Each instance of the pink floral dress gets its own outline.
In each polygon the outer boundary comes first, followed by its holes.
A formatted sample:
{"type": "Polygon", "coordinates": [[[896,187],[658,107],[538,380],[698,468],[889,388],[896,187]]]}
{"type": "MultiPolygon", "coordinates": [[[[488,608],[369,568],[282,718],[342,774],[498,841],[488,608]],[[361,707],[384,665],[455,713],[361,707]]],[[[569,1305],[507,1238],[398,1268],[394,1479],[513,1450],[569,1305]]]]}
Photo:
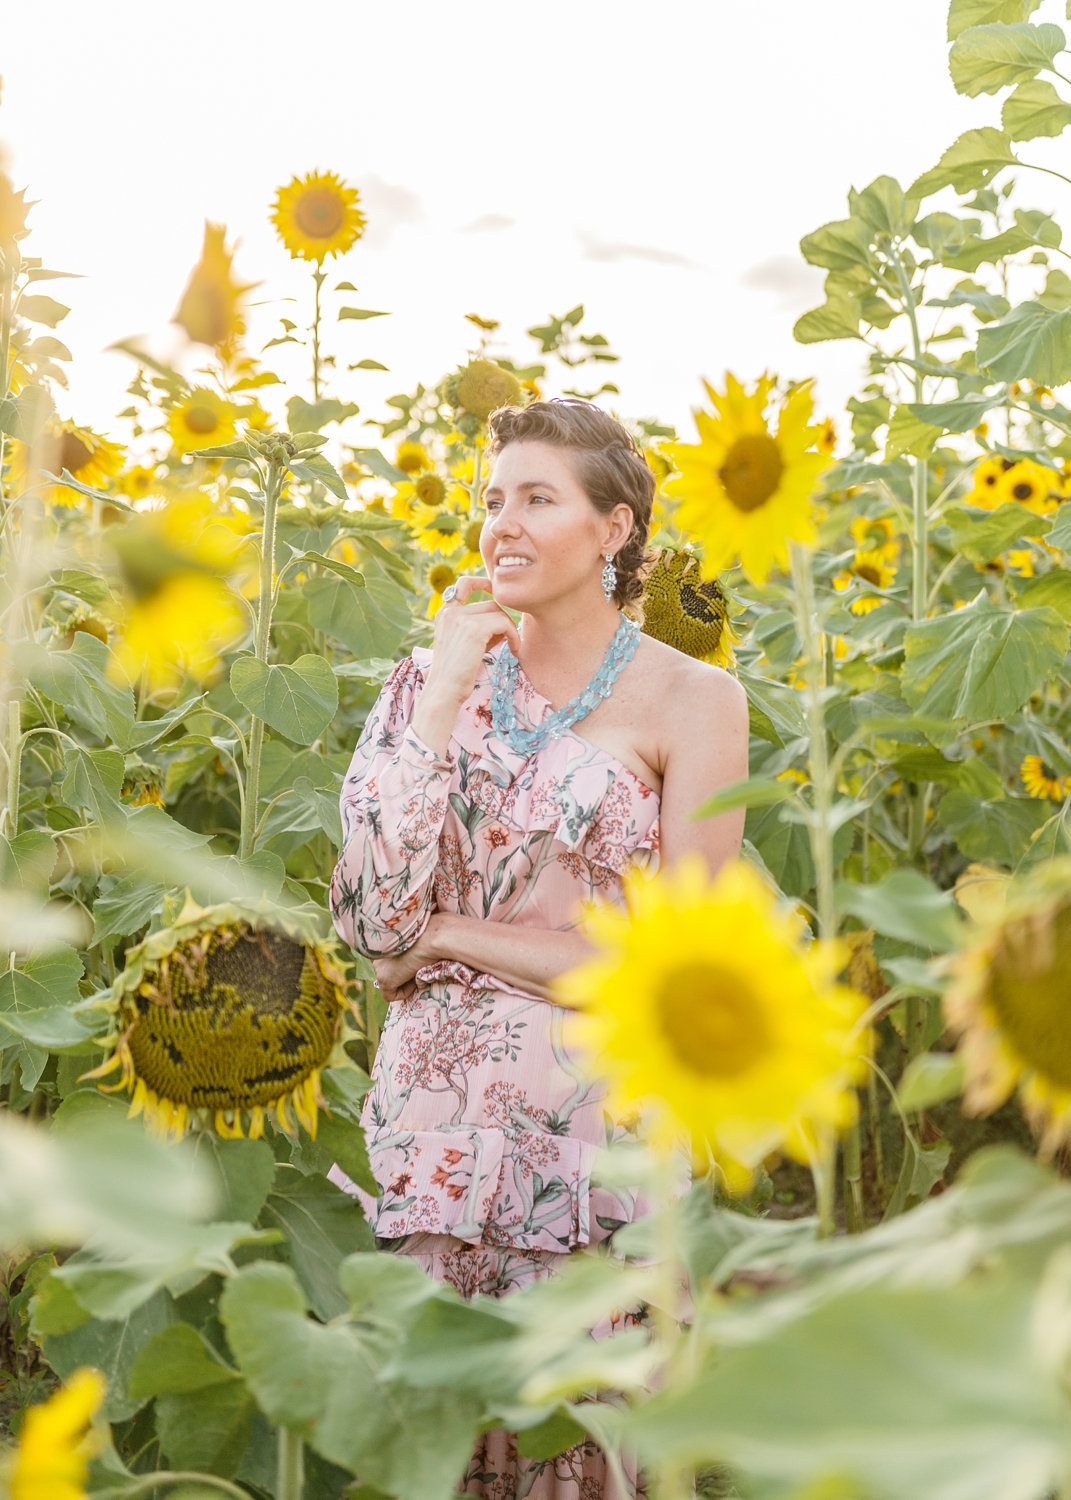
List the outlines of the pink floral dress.
{"type": "MultiPolygon", "coordinates": [[[[421,968],[414,998],[390,1005],[362,1117],[379,1199],[363,1198],[375,1232],[464,1294],[500,1295],[552,1270],[573,1249],[599,1243],[647,1209],[633,1194],[592,1186],[592,1167],[601,1148],[635,1128],[608,1117],[601,1084],[589,1078],[564,1041],[565,1011],[509,983],[455,961],[421,968]]],[[[565,930],[576,925],[584,898],[620,900],[622,875],[631,864],[657,862],[659,795],[609,753],[570,731],[527,758],[493,733],[487,658],[472,693],[462,706],[444,760],[423,743],[409,724],[432,654],[418,649],[388,679],[357,745],[341,796],[344,847],[332,880],[331,904],[338,930],[351,945],[369,957],[405,952],[436,910],[535,928],[565,930]]],[[[509,1434],[493,1432],[482,1439],[462,1492],[509,1500],[515,1495],[608,1500],[615,1494],[599,1451],[589,1442],[550,1462],[519,1459],[509,1434]]],[[[516,705],[522,722],[539,723],[551,708],[521,673],[516,705]]],[[[359,1192],[336,1166],[332,1178],[348,1192],[359,1192]]]]}

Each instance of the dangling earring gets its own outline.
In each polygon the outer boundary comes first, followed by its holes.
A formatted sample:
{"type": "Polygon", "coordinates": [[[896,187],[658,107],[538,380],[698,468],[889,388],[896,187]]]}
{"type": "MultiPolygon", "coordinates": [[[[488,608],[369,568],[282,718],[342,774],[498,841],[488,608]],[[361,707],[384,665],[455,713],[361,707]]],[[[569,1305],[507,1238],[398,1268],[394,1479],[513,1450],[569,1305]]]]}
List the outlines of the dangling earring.
{"type": "Polygon", "coordinates": [[[607,603],[611,601],[617,582],[617,577],[613,554],[606,553],[605,558],[605,565],[601,577],[601,582],[607,603]]]}

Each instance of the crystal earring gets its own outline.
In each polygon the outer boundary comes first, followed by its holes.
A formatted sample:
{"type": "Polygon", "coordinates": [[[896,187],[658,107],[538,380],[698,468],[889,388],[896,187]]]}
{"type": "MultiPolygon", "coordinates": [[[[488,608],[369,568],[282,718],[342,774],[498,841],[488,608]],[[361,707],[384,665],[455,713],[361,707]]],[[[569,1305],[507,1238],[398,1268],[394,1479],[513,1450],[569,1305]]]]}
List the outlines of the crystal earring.
{"type": "Polygon", "coordinates": [[[605,565],[601,577],[601,582],[607,602],[611,601],[617,582],[617,577],[613,554],[607,553],[605,557],[605,565]]]}

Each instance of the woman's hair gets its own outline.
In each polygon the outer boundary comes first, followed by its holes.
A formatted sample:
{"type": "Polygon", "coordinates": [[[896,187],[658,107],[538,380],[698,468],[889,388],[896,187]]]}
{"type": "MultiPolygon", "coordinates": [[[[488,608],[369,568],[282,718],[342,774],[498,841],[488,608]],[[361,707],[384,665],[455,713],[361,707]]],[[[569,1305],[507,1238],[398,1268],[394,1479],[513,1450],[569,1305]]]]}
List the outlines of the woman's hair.
{"type": "Polygon", "coordinates": [[[489,417],[489,456],[492,460],[510,443],[539,440],[575,453],[578,480],[595,509],[605,515],[624,502],[632,510],[632,531],[614,560],[617,579],[613,598],[619,606],[637,603],[643,595],[642,571],[647,560],[645,551],[649,529],[655,484],[654,475],[629,432],[618,422],[589,401],[565,397],[533,402],[524,407],[501,407],[489,417]]]}

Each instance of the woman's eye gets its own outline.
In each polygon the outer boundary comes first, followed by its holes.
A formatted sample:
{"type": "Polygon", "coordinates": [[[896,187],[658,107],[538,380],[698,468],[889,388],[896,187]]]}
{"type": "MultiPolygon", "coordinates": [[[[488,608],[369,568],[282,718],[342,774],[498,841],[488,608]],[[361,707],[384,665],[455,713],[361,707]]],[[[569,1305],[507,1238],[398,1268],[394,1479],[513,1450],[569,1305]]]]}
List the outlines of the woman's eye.
{"type": "Polygon", "coordinates": [[[485,512],[490,513],[496,511],[499,507],[500,502],[491,500],[485,502],[485,512]]]}

